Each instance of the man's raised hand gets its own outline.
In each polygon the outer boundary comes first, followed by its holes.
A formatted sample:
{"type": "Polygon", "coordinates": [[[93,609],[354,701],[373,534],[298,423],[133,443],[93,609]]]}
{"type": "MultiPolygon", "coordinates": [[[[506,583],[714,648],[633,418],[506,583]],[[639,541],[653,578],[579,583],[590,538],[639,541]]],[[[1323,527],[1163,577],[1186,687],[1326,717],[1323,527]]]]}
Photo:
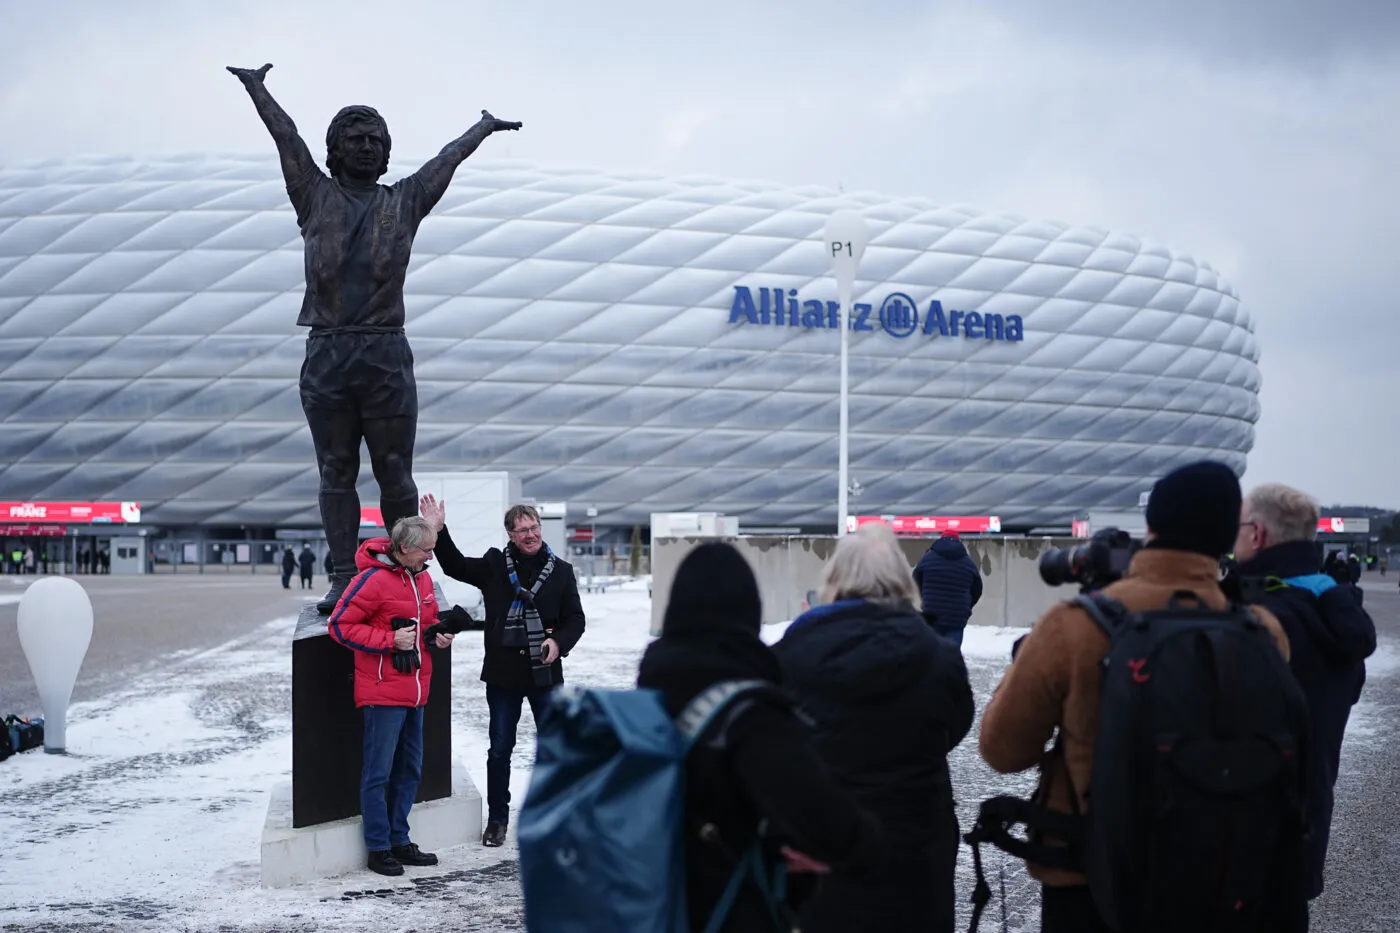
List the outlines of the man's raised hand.
{"type": "Polygon", "coordinates": [[[480,123],[486,126],[488,132],[492,133],[505,130],[518,130],[524,125],[520,122],[516,122],[501,120],[496,118],[487,111],[483,109],[480,123]]]}
{"type": "Polygon", "coordinates": [[[420,498],[420,515],[430,523],[437,532],[441,532],[445,525],[445,506],[431,494],[426,494],[420,498]]]}
{"type": "Polygon", "coordinates": [[[234,66],[226,66],[228,71],[236,76],[246,85],[253,83],[263,83],[266,73],[273,67],[270,62],[256,69],[242,68],[234,66]]]}

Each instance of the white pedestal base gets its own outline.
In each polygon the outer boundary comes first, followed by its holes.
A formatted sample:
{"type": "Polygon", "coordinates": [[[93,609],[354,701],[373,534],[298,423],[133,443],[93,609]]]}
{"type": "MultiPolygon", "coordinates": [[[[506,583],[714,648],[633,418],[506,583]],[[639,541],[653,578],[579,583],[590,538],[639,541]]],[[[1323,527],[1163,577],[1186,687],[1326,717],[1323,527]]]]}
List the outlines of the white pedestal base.
{"type": "MultiPolygon", "coordinates": [[[[351,818],[300,828],[292,828],[291,783],[287,781],[273,787],[261,842],[261,883],[264,888],[284,887],[366,868],[367,857],[360,818],[351,818]]],[[[432,852],[480,840],[483,827],[482,799],[461,761],[453,761],[452,796],[414,805],[409,817],[413,841],[426,851],[432,852]]]]}

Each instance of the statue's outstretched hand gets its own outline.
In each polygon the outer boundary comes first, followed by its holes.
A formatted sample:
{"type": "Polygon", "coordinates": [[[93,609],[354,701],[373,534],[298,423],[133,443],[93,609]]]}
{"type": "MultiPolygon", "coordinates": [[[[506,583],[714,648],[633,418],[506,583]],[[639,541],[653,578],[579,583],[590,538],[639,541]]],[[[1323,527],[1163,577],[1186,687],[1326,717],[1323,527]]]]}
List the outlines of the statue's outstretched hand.
{"type": "Polygon", "coordinates": [[[256,69],[242,68],[234,66],[227,66],[227,70],[236,76],[246,85],[253,83],[263,83],[266,73],[273,67],[270,62],[256,69]]]}
{"type": "Polygon", "coordinates": [[[507,121],[496,118],[483,108],[482,112],[481,123],[487,126],[488,131],[492,133],[505,130],[519,130],[523,124],[517,121],[507,121]]]}

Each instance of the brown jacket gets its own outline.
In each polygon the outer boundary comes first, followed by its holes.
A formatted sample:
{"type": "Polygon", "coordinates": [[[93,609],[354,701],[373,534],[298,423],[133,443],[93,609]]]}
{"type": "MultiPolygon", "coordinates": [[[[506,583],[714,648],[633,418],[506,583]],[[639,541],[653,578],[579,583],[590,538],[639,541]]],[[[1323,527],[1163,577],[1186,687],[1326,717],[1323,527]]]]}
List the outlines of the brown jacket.
{"type": "MultiPolygon", "coordinates": [[[[980,735],[980,751],[987,764],[1001,773],[1014,773],[1041,765],[1040,785],[1036,797],[1058,812],[1072,812],[1071,787],[1078,798],[1079,813],[1087,812],[1087,792],[1092,766],[1100,690],[1100,662],[1109,650],[1109,639],[1085,612],[1066,603],[1049,610],[1026,637],[984,712],[980,735]],[[1047,754],[1045,745],[1059,729],[1055,746],[1047,754]]],[[[1175,590],[1192,589],[1210,608],[1221,609],[1229,604],[1218,584],[1218,562],[1208,557],[1184,551],[1146,549],[1135,555],[1126,576],[1103,591],[1135,612],[1165,607],[1175,590]]],[[[1027,871],[1043,883],[1054,886],[1085,884],[1082,874],[1030,864],[1027,871]]],[[[1260,607],[1252,607],[1287,661],[1289,643],[1276,617],[1260,607]]]]}

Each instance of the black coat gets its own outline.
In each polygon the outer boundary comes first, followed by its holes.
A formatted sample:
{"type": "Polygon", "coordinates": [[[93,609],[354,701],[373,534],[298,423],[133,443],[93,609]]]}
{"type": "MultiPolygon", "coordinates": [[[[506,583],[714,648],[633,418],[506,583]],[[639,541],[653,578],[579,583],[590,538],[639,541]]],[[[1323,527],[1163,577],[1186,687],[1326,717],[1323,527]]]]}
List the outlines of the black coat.
{"type": "Polygon", "coordinates": [[[1352,706],[1358,701],[1365,678],[1364,660],[1376,649],[1376,631],[1370,616],[1362,607],[1360,590],[1347,583],[1335,584],[1320,572],[1314,543],[1303,541],[1268,547],[1238,568],[1241,578],[1273,578],[1260,600],[1278,618],[1287,635],[1290,647],[1290,666],[1308,701],[1310,753],[1307,772],[1307,806],[1310,828],[1307,856],[1308,898],[1314,898],[1323,891],[1323,874],[1342,742],[1352,706]],[[1281,580],[1299,577],[1293,585],[1281,585],[1281,580]]]}
{"type": "Polygon", "coordinates": [[[288,550],[284,550],[282,558],[282,569],[283,573],[289,575],[295,571],[295,557],[292,551],[288,550]]]}
{"type": "Polygon", "coordinates": [[[954,868],[960,838],[946,755],[967,735],[974,717],[974,700],[962,654],[955,645],[936,635],[912,608],[889,608],[860,599],[815,608],[795,621],[774,649],[782,667],[784,682],[817,726],[817,750],[836,776],[882,824],[888,853],[881,870],[863,879],[831,878],[804,911],[803,933],[856,933],[860,931],[951,931],[954,923],[954,868]]]}
{"type": "MultiPolygon", "coordinates": [[[[478,588],[483,593],[485,618],[484,633],[484,656],[481,680],[491,685],[524,691],[537,690],[527,649],[507,648],[502,645],[504,627],[508,611],[515,598],[515,590],[510,581],[503,550],[491,547],[482,558],[465,558],[453,543],[447,528],[438,534],[435,557],[444,573],[453,578],[478,588]]],[[[562,660],[579,642],[585,630],[585,618],[572,565],[556,557],[556,566],[534,600],[546,632],[559,646],[562,657],[551,666],[552,684],[557,685],[564,683],[562,660]]],[[[523,561],[517,559],[517,572],[524,585],[533,585],[534,574],[528,572],[523,561]]]]}
{"type": "MultiPolygon", "coordinates": [[[[659,690],[671,715],[678,715],[695,696],[713,684],[729,680],[760,680],[773,684],[771,692],[739,699],[701,735],[689,754],[686,771],[685,858],[690,929],[702,931],[733,872],[732,854],[746,851],[756,838],[761,819],[769,822],[764,851],[775,861],[785,843],[831,866],[836,874],[871,870],[882,860],[881,834],[874,822],[833,779],[814,750],[812,733],[777,686],[782,676],[776,659],[758,637],[760,615],[757,586],[744,560],[729,545],[714,544],[695,549],[677,570],[662,636],[645,651],[637,686],[659,690]],[[699,829],[708,823],[717,829],[722,845],[702,838],[699,829]]],[[[725,933],[773,933],[776,929],[756,888],[745,883],[721,930],[725,933]]],[[[810,878],[793,877],[793,891],[805,889],[810,878]]]]}
{"type": "Polygon", "coordinates": [[[921,589],[923,613],[941,625],[966,626],[973,608],[980,599],[983,589],[981,574],[960,540],[955,537],[943,537],[934,542],[913,570],[914,579],[921,589]]]}
{"type": "Polygon", "coordinates": [[[316,565],[315,553],[308,549],[303,549],[299,557],[300,571],[302,575],[308,576],[312,576],[316,565]]]}

